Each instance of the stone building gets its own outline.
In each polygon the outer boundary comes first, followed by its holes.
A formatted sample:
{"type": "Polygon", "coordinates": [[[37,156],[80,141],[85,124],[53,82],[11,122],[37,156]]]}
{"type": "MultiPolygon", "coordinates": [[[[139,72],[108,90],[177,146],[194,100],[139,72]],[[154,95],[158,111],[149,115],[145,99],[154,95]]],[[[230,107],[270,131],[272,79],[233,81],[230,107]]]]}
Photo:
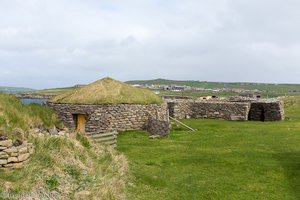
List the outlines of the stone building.
{"type": "Polygon", "coordinates": [[[210,100],[176,99],[171,99],[167,100],[170,116],[176,118],[180,119],[185,118],[202,118],[215,119],[236,120],[247,121],[245,120],[258,121],[279,121],[284,119],[284,109],[283,102],[276,100],[251,99],[249,98],[238,98],[240,99],[233,98],[235,99],[219,100],[210,100]]]}
{"type": "Polygon", "coordinates": [[[136,88],[110,78],[105,78],[88,85],[74,90],[58,96],[50,100],[47,104],[51,107],[58,113],[59,117],[67,127],[91,134],[113,130],[137,130],[146,129],[148,120],[150,116],[154,116],[159,120],[167,120],[167,104],[157,95],[146,89],[136,88]]]}
{"type": "Polygon", "coordinates": [[[255,101],[250,103],[250,108],[248,116],[248,119],[251,121],[279,121],[284,119],[284,106],[283,102],[279,101],[274,101],[262,100],[260,101],[255,101]]]}

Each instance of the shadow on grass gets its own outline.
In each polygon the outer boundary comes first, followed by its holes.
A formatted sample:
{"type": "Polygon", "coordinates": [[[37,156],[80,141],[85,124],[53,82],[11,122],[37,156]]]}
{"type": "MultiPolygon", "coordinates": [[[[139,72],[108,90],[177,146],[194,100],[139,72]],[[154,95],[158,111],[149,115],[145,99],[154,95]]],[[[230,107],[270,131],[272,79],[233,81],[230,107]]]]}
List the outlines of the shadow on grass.
{"type": "Polygon", "coordinates": [[[280,163],[283,168],[284,168],[285,172],[286,175],[290,185],[290,187],[294,192],[296,196],[297,199],[300,199],[300,152],[290,152],[286,153],[278,154],[277,153],[276,158],[280,163]]]}

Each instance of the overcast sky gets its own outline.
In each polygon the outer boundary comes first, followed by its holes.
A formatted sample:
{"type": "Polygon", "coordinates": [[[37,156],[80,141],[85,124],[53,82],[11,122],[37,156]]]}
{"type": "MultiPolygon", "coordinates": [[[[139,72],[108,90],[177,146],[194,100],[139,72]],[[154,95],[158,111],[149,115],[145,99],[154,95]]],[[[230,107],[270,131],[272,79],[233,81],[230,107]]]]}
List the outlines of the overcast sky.
{"type": "Polygon", "coordinates": [[[184,80],[250,82],[300,83],[300,0],[294,0],[125,0],[0,0],[0,85],[11,86],[19,86],[35,88],[45,88],[69,86],[79,83],[88,83],[106,76],[121,80],[165,78],[170,79],[184,80]]]}

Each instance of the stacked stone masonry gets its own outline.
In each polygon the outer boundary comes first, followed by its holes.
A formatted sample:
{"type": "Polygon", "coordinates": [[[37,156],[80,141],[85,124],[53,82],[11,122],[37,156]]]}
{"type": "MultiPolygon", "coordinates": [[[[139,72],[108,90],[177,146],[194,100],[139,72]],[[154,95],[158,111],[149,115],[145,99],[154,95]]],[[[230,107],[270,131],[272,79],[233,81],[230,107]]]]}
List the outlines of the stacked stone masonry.
{"type": "Polygon", "coordinates": [[[75,116],[80,114],[85,116],[85,132],[91,134],[116,130],[118,131],[129,130],[142,130],[147,129],[147,123],[150,115],[159,121],[168,121],[168,111],[170,116],[178,119],[187,118],[203,118],[214,119],[237,120],[246,121],[244,120],[263,121],[279,121],[284,119],[284,107],[282,102],[277,100],[267,100],[245,99],[240,100],[235,99],[223,100],[202,100],[184,99],[165,99],[166,103],[159,105],[154,104],[150,105],[138,105],[126,104],[112,105],[108,104],[98,105],[84,105],[74,104],[52,103],[48,103],[48,106],[54,108],[65,125],[70,128],[77,128],[75,116]]]}
{"type": "Polygon", "coordinates": [[[169,121],[158,120],[152,117],[150,117],[148,121],[147,127],[147,131],[151,134],[149,135],[157,135],[163,137],[167,137],[169,134],[169,121]]]}
{"type": "Polygon", "coordinates": [[[276,121],[283,120],[284,118],[284,107],[282,102],[252,102],[249,114],[249,120],[256,121],[276,121]]]}
{"type": "Polygon", "coordinates": [[[238,120],[248,120],[248,114],[250,107],[249,103],[232,102],[200,101],[185,101],[182,100],[174,102],[169,102],[168,105],[170,116],[180,119],[185,118],[202,118],[215,119],[238,120]]]}
{"type": "Polygon", "coordinates": [[[151,115],[156,117],[161,120],[166,120],[167,114],[167,104],[158,105],[154,104],[147,105],[125,104],[112,105],[108,104],[98,105],[86,105],[72,104],[52,103],[48,103],[48,106],[52,107],[58,114],[60,118],[68,128],[76,128],[76,120],[74,120],[74,115],[79,114],[85,115],[85,131],[88,133],[96,133],[109,131],[114,130],[120,131],[125,130],[139,130],[146,129],[147,121],[151,115]]]}
{"type": "Polygon", "coordinates": [[[232,101],[223,101],[225,100],[214,101],[184,100],[180,99],[178,100],[172,100],[168,101],[168,107],[171,118],[172,117],[180,119],[185,118],[201,118],[216,119],[235,120],[239,120],[246,121],[244,120],[261,121],[279,121],[284,119],[284,107],[282,101],[272,100],[251,100],[247,101],[245,100],[240,102],[232,101]]]}
{"type": "Polygon", "coordinates": [[[6,169],[11,168],[13,169],[22,168],[24,165],[30,158],[34,151],[34,148],[32,143],[22,143],[24,144],[18,146],[14,146],[12,140],[8,139],[6,140],[1,140],[0,143],[0,169],[6,169]]]}

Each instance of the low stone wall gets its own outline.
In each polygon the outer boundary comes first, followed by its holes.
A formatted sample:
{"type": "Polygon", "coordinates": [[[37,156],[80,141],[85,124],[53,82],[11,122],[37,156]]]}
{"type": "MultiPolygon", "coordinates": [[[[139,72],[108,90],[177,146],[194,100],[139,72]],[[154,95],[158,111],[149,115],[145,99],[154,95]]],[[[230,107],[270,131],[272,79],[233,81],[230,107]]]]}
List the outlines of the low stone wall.
{"type": "Polygon", "coordinates": [[[249,103],[231,102],[196,102],[192,104],[193,115],[191,116],[194,118],[204,118],[215,119],[236,120],[240,120],[245,121],[243,120],[248,120],[248,114],[250,107],[249,103]]]}
{"type": "Polygon", "coordinates": [[[146,105],[124,104],[114,105],[80,105],[72,104],[52,103],[50,102],[46,104],[53,108],[58,113],[59,117],[64,123],[66,127],[72,128],[76,128],[76,123],[73,116],[75,114],[81,114],[85,115],[85,131],[88,133],[96,133],[108,131],[113,130],[121,131],[126,130],[140,130],[145,129],[148,119],[150,115],[157,116],[157,118],[162,120],[166,120],[167,116],[167,104],[158,105],[154,104],[146,105]]]}
{"type": "Polygon", "coordinates": [[[161,97],[165,100],[191,100],[196,99],[194,97],[182,96],[168,96],[166,95],[161,97]]]}
{"type": "Polygon", "coordinates": [[[18,168],[22,168],[24,164],[25,163],[29,160],[34,151],[34,148],[32,143],[22,143],[24,144],[18,146],[14,146],[12,140],[7,139],[5,140],[1,140],[0,143],[0,169],[4,169],[11,168],[15,169],[18,168]]]}
{"type": "Polygon", "coordinates": [[[207,101],[177,101],[175,102],[169,102],[168,105],[170,116],[180,119],[185,118],[203,118],[216,119],[237,120],[248,120],[248,114],[250,107],[250,103],[230,102],[207,101]]]}
{"type": "Polygon", "coordinates": [[[151,117],[150,117],[148,121],[147,127],[147,131],[151,134],[149,135],[157,135],[163,137],[167,137],[169,134],[169,121],[164,121],[155,119],[151,117]]]}
{"type": "Polygon", "coordinates": [[[194,112],[193,110],[193,106],[192,105],[194,101],[185,100],[187,101],[180,100],[182,101],[177,100],[177,101],[168,102],[169,115],[172,117],[179,119],[186,118],[188,118],[192,116],[194,112]]]}
{"type": "Polygon", "coordinates": [[[276,100],[263,100],[251,99],[247,98],[249,99],[244,99],[240,102],[236,101],[222,100],[215,101],[207,100],[198,101],[194,100],[172,100],[168,101],[168,107],[170,116],[176,118],[180,119],[185,118],[203,118],[214,119],[237,120],[242,120],[265,121],[280,121],[284,119],[284,106],[283,102],[276,100]]]}

